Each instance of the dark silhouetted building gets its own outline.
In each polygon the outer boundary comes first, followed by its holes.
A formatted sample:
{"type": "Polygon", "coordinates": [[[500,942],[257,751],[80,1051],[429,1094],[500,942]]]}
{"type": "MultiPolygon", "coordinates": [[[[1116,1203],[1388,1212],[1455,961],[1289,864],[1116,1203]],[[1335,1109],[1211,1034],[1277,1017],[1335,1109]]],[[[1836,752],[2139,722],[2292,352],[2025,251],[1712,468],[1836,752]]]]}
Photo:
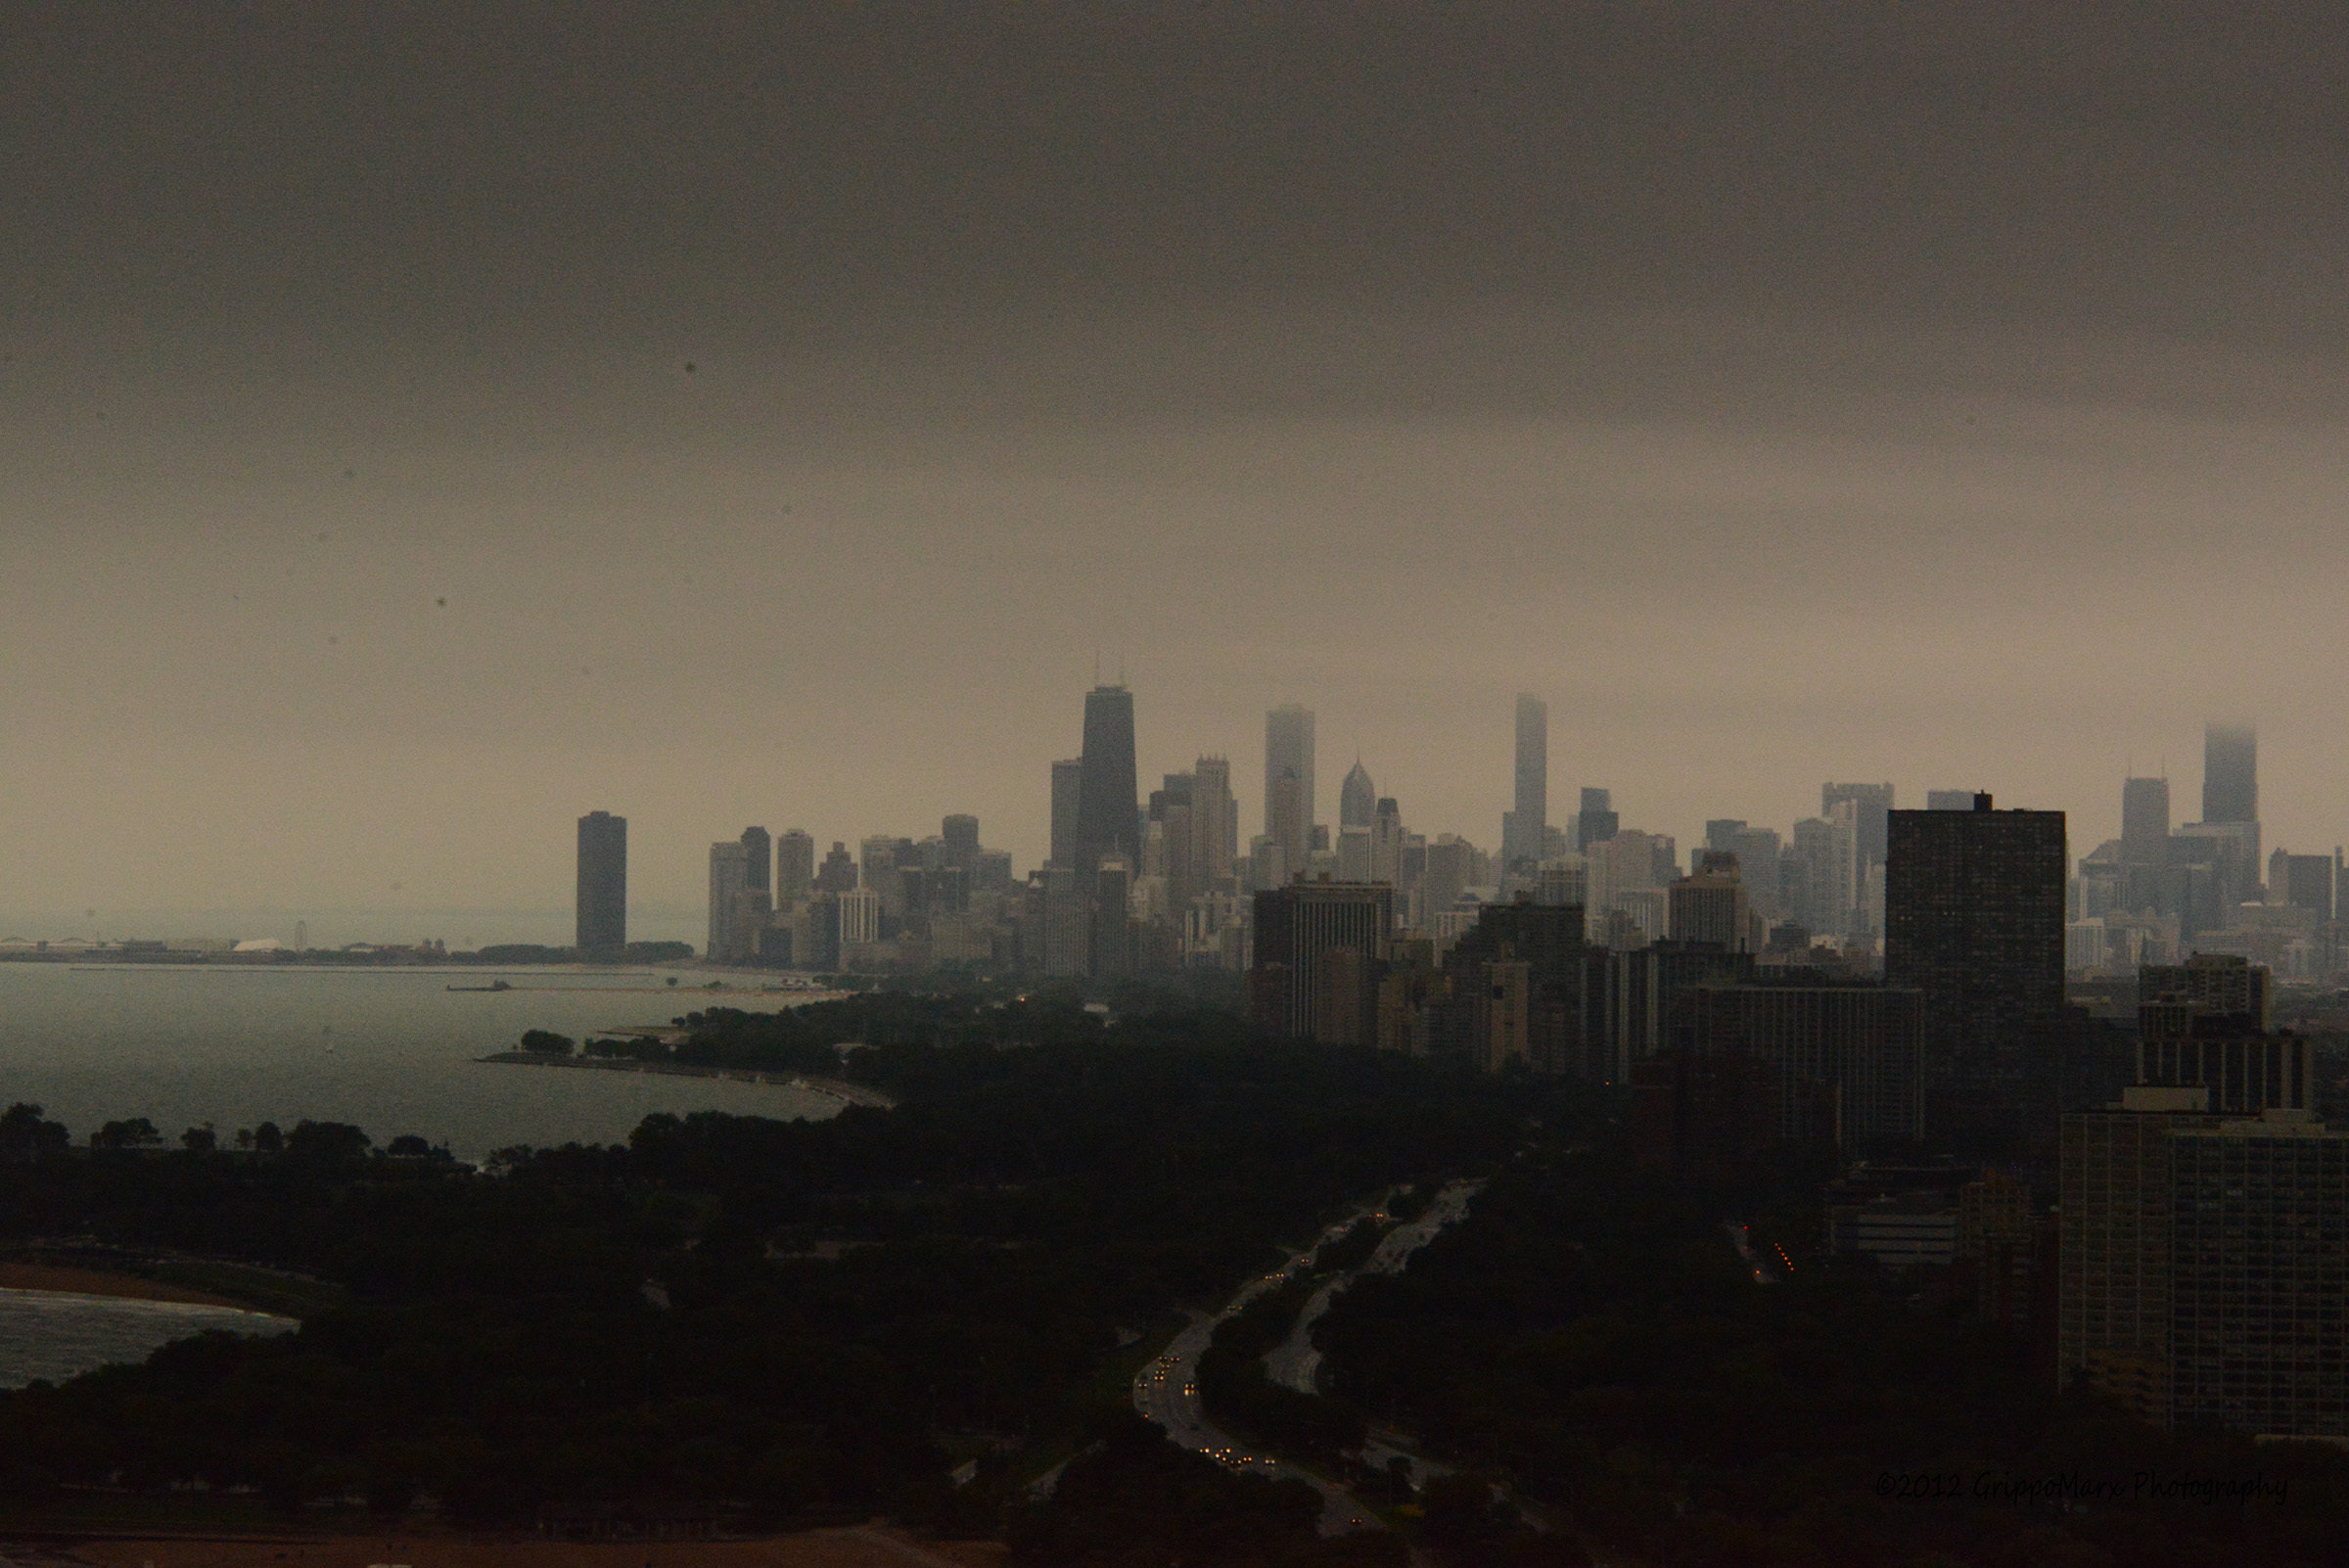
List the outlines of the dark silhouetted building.
{"type": "Polygon", "coordinates": [[[1546,834],[1547,713],[1545,704],[1529,695],[1520,693],[1515,701],[1514,805],[1503,820],[1502,867],[1511,874],[1525,875],[1543,858],[1546,834]]]}
{"type": "Polygon", "coordinates": [[[2122,845],[2125,857],[2134,864],[2156,866],[2166,863],[2172,821],[2168,780],[2164,778],[2129,778],[2124,781],[2122,801],[2122,845]]]}
{"type": "Polygon", "coordinates": [[[2213,723],[2206,726],[2202,821],[2206,823],[2252,823],[2259,820],[2255,730],[2247,725],[2213,723]]]}
{"type": "Polygon", "coordinates": [[[1586,851],[1591,843],[1610,841],[1616,837],[1620,829],[1619,815],[1611,807],[1611,791],[1601,788],[1583,788],[1580,793],[1580,805],[1575,827],[1575,845],[1578,853],[1586,851]]]}
{"type": "Polygon", "coordinates": [[[855,860],[846,850],[843,842],[835,841],[814,877],[814,886],[822,893],[841,894],[855,890],[859,885],[859,871],[855,860]]]}
{"type": "Polygon", "coordinates": [[[814,885],[814,842],[809,834],[801,829],[791,829],[778,836],[776,846],[775,904],[778,909],[787,909],[802,903],[811,895],[814,885]]]}
{"type": "Polygon", "coordinates": [[[626,942],[626,819],[599,809],[577,819],[575,941],[582,952],[622,948],[626,942]]]}
{"type": "Polygon", "coordinates": [[[1393,889],[1384,885],[1326,882],[1295,882],[1254,895],[1254,966],[1251,976],[1251,1015],[1258,1030],[1285,1038],[1336,1044],[1374,1045],[1377,1032],[1376,986],[1393,933],[1393,889]]]}
{"type": "Polygon", "coordinates": [[[747,853],[741,840],[715,842],[710,852],[707,959],[721,963],[739,962],[751,951],[755,935],[744,924],[744,895],[750,893],[747,853]]]}
{"type": "Polygon", "coordinates": [[[2292,854],[2280,851],[2280,865],[2276,868],[2281,875],[2271,874],[2271,899],[2310,912],[2319,923],[2332,919],[2335,894],[2333,859],[2327,855],[2292,854]]]}
{"type": "Polygon", "coordinates": [[[772,896],[772,842],[768,831],[760,826],[752,826],[745,829],[741,836],[746,861],[747,886],[750,890],[772,896]]]}
{"type": "Polygon", "coordinates": [[[1490,1071],[1504,1071],[1514,1062],[1543,1077],[1587,1076],[1588,1050],[1584,1039],[1585,996],[1589,956],[1585,940],[1585,912],[1582,904],[1543,904],[1522,895],[1516,901],[1484,905],[1472,927],[1445,952],[1442,971],[1446,981],[1440,1012],[1429,1031],[1431,1048],[1490,1071]]]}
{"type": "Polygon", "coordinates": [[[1745,950],[1748,946],[1749,904],[1736,854],[1726,850],[1697,851],[1696,865],[1689,876],[1674,882],[1668,890],[1669,933],[1673,940],[1715,945],[1726,950],[1745,950]]]}
{"type": "Polygon", "coordinates": [[[1056,761],[1051,766],[1050,831],[1049,864],[1075,869],[1078,853],[1083,766],[1081,759],[1056,761]]]}
{"type": "Polygon", "coordinates": [[[1887,984],[1923,993],[1928,1070],[1927,1132],[1933,1139],[1954,1138],[1963,1146],[2002,1149],[2054,1137],[2059,1073],[2051,1040],[2063,1002],[2067,854],[2063,812],[1996,809],[1984,793],[1969,811],[1895,810],[1888,817],[1884,967],[1887,984]]]}
{"type": "Polygon", "coordinates": [[[1770,1097],[1773,1142],[1858,1151],[1914,1145],[1923,1138],[1924,1000],[1918,992],[1865,985],[1699,983],[1687,991],[1687,1021],[1681,1048],[1703,1056],[1741,1054],[1758,1059],[1768,1070],[1751,1078],[1770,1097]]]}
{"type": "Polygon", "coordinates": [[[971,872],[976,870],[980,849],[980,821],[975,815],[957,813],[944,816],[942,826],[942,859],[944,865],[971,872]]]}
{"type": "Polygon", "coordinates": [[[1131,693],[1123,686],[1099,686],[1086,694],[1075,853],[1080,886],[1090,886],[1105,856],[1115,853],[1124,856],[1129,868],[1139,863],[1139,802],[1135,756],[1134,709],[1131,693]]]}

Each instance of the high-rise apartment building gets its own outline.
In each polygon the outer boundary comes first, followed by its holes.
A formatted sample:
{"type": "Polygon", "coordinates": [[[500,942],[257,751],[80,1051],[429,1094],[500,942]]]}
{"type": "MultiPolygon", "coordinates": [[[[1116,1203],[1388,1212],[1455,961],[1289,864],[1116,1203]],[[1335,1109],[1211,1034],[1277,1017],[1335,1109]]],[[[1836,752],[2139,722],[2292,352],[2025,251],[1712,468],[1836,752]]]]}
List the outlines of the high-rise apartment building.
{"type": "Polygon", "coordinates": [[[1314,749],[1314,714],[1298,704],[1288,704],[1268,711],[1266,721],[1265,834],[1279,844],[1291,874],[1304,867],[1312,847],[1311,836],[1315,807],[1314,749]],[[1284,780],[1293,780],[1290,799],[1280,800],[1284,780]]]}
{"type": "Polygon", "coordinates": [[[745,853],[748,889],[771,895],[773,854],[770,834],[761,825],[745,828],[741,838],[745,853]]]}
{"type": "Polygon", "coordinates": [[[2349,1439],[2349,1323],[2340,1305],[2349,1290],[2349,1134],[2328,1130],[2306,1110],[2272,1107],[2241,1117],[2212,1113],[2204,1085],[2139,1085],[2126,1090],[2120,1107],[2064,1117],[2060,1164],[2057,1372],[2066,1383],[2085,1382],[2157,1424],[2215,1425],[2266,1438],[2349,1439]]]}
{"type": "Polygon", "coordinates": [[[599,809],[577,819],[575,942],[580,952],[607,951],[623,947],[626,942],[626,819],[599,809]]]}
{"type": "Polygon", "coordinates": [[[804,829],[790,829],[777,836],[776,843],[775,905],[779,909],[790,909],[806,900],[813,892],[814,870],[814,840],[804,829]]]}
{"type": "Polygon", "coordinates": [[[1082,790],[1082,762],[1080,758],[1053,761],[1050,774],[1050,843],[1047,860],[1049,864],[1075,869],[1079,838],[1079,819],[1082,790]]]}
{"type": "Polygon", "coordinates": [[[1136,769],[1134,711],[1131,693],[1122,685],[1095,687],[1085,698],[1075,866],[1081,886],[1091,883],[1105,855],[1122,854],[1130,868],[1140,856],[1138,784],[1136,769]]]}
{"type": "Polygon", "coordinates": [[[1997,810],[1985,793],[1967,812],[1893,810],[1888,819],[1884,966],[1888,985],[1920,991],[1924,997],[1929,1074],[1929,1134],[1986,1148],[2011,1147],[2053,1133],[2057,1076],[2050,1031],[2063,1004],[2067,858],[2064,814],[2056,811],[1997,810]]]}
{"type": "Polygon", "coordinates": [[[1295,882],[1255,894],[1251,1015],[1259,1030],[1284,1038],[1324,1043],[1371,1045],[1375,1043],[1377,965],[1386,958],[1393,933],[1394,889],[1381,885],[1327,882],[1295,882]]]}
{"type": "Polygon", "coordinates": [[[1749,905],[1736,855],[1727,851],[1706,850],[1697,853],[1697,863],[1691,874],[1673,883],[1667,891],[1671,940],[1713,944],[1732,952],[1748,949],[1749,905]]]}
{"type": "Polygon", "coordinates": [[[748,854],[741,840],[720,841],[710,847],[708,935],[705,956],[714,963],[738,962],[747,945],[740,928],[743,896],[750,891],[748,854]]]}
{"type": "Polygon", "coordinates": [[[2206,726],[2202,821],[2206,823],[2255,822],[2259,819],[2255,729],[2245,724],[2212,723],[2206,726]]]}
{"type": "Polygon", "coordinates": [[[1512,808],[1503,819],[1502,864],[1507,873],[1529,875],[1546,853],[1547,712],[1545,704],[1525,693],[1516,698],[1514,733],[1514,792],[1512,808]]]}
{"type": "Polygon", "coordinates": [[[1702,1057],[1743,1056],[1763,1068],[1750,1079],[1769,1095],[1776,1139],[1787,1144],[1859,1150],[1890,1148],[1920,1142],[1923,1134],[1924,1048],[1923,997],[1914,991],[1869,986],[1733,984],[1707,981],[1689,989],[1686,1049],[1702,1057]]]}

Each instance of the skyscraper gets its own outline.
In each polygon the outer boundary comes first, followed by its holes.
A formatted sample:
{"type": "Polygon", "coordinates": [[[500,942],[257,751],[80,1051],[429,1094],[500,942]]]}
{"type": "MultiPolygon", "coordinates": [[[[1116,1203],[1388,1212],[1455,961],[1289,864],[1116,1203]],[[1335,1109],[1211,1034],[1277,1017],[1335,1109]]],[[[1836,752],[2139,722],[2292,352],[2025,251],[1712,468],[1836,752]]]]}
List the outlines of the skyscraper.
{"type": "Polygon", "coordinates": [[[980,849],[980,822],[975,815],[957,813],[945,816],[942,824],[943,852],[943,865],[968,871],[975,869],[980,849]]]}
{"type": "Polygon", "coordinates": [[[778,836],[776,843],[775,905],[779,909],[788,909],[807,899],[812,892],[814,865],[814,842],[809,834],[801,829],[790,829],[778,836]]]}
{"type": "Polygon", "coordinates": [[[2124,856],[2132,863],[2149,866],[2165,864],[2172,821],[2167,778],[2129,778],[2124,781],[2122,800],[2122,841],[2124,856]]]}
{"type": "Polygon", "coordinates": [[[753,891],[772,894],[772,848],[770,834],[761,826],[750,826],[740,835],[745,852],[747,871],[747,887],[753,891]]]}
{"type": "Polygon", "coordinates": [[[1220,756],[1202,756],[1196,761],[1193,771],[1193,832],[1204,890],[1231,876],[1238,847],[1236,801],[1230,786],[1229,761],[1220,756]]]}
{"type": "Polygon", "coordinates": [[[1140,859],[1138,787],[1136,771],[1134,714],[1131,693],[1123,686],[1098,686],[1086,695],[1077,826],[1076,862],[1080,886],[1090,886],[1105,854],[1123,854],[1130,868],[1140,859]]]}
{"type": "Polygon", "coordinates": [[[1611,806],[1611,793],[1608,789],[1585,787],[1580,791],[1580,808],[1576,820],[1576,851],[1586,853],[1591,844],[1611,840],[1619,830],[1619,817],[1611,806]]]}
{"type": "Polygon", "coordinates": [[[1855,783],[1823,783],[1821,817],[1833,822],[1836,806],[1847,800],[1855,804],[1859,858],[1855,881],[1865,882],[1865,867],[1883,863],[1886,855],[1887,817],[1895,799],[1894,785],[1888,782],[1880,784],[1855,783]]]}
{"type": "Polygon", "coordinates": [[[1504,821],[1502,855],[1505,869],[1516,872],[1537,863],[1543,857],[1546,833],[1546,705],[1522,692],[1515,700],[1514,805],[1504,821]]]}
{"type": "Polygon", "coordinates": [[[2203,823],[2237,823],[2258,821],[2255,731],[2250,725],[2212,723],[2206,726],[2202,814],[2203,823]]]}
{"type": "Polygon", "coordinates": [[[626,819],[599,809],[577,819],[575,944],[581,952],[615,949],[624,946],[626,940],[626,819]]]}
{"type": "Polygon", "coordinates": [[[1342,781],[1339,807],[1340,828],[1370,828],[1375,811],[1376,792],[1370,776],[1359,759],[1342,781]]]}
{"type": "Polygon", "coordinates": [[[1305,868],[1312,840],[1310,828],[1306,821],[1305,785],[1295,768],[1286,768],[1268,789],[1267,800],[1267,838],[1276,852],[1282,870],[1281,880],[1286,881],[1305,868]]]}
{"type": "Polygon", "coordinates": [[[1929,1068],[1928,1135],[1986,1148],[2011,1147],[2054,1132],[2056,1072],[2050,1030],[2063,1003],[2066,859],[2065,819],[2061,811],[1993,810],[1991,796],[1982,794],[1970,812],[1896,810],[1889,813],[1884,963],[1886,984],[1924,992],[1929,1068]]]}
{"type": "Polygon", "coordinates": [[[1251,1012],[1258,1029],[1280,1037],[1331,1044],[1375,1044],[1375,966],[1387,957],[1392,933],[1394,890],[1385,886],[1317,882],[1293,884],[1254,895],[1255,967],[1251,977],[1251,1012]]]}
{"type": "Polygon", "coordinates": [[[1050,840],[1049,864],[1074,868],[1077,854],[1079,814],[1082,788],[1082,760],[1061,760],[1051,763],[1050,840]]]}
{"type": "Polygon", "coordinates": [[[705,956],[713,962],[737,962],[742,944],[738,926],[742,909],[742,895],[750,891],[747,853],[741,840],[719,841],[710,847],[708,935],[705,956]]]}
{"type": "Polygon", "coordinates": [[[814,879],[816,890],[828,893],[842,893],[855,889],[859,883],[856,863],[840,841],[834,841],[814,879]]]}
{"type": "Polygon", "coordinates": [[[1293,703],[1268,711],[1266,723],[1265,834],[1282,845],[1286,863],[1292,871],[1304,866],[1310,848],[1315,802],[1314,760],[1314,716],[1312,711],[1293,703]],[[1296,779],[1295,820],[1303,825],[1291,838],[1276,824],[1275,794],[1285,776],[1296,779]]]}

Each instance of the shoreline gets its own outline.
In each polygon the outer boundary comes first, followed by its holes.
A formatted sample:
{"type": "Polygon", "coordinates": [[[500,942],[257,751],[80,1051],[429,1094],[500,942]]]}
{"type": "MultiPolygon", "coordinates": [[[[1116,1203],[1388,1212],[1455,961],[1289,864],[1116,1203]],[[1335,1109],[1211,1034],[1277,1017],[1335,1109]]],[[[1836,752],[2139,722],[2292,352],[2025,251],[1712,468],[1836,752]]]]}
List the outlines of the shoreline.
{"type": "Polygon", "coordinates": [[[475,1059],[483,1064],[533,1066],[706,1078],[793,1087],[838,1100],[844,1104],[892,1111],[898,1105],[892,1095],[843,1080],[788,1072],[671,1062],[648,1062],[625,1058],[600,1058],[515,1050],[495,1053],[475,1059]]]}
{"type": "Polygon", "coordinates": [[[226,1308],[252,1312],[262,1311],[249,1303],[217,1294],[172,1285],[139,1275],[69,1266],[0,1260],[0,1290],[9,1290],[226,1308]]]}

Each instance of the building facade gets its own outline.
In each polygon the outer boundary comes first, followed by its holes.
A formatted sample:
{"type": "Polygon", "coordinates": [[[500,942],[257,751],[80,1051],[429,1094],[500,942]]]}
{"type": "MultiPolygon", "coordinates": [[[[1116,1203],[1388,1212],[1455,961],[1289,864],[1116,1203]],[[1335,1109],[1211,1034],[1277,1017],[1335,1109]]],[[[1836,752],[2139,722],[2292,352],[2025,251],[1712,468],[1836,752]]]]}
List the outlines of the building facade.
{"type": "Polygon", "coordinates": [[[624,947],[626,941],[626,819],[598,809],[577,820],[575,942],[580,952],[609,951],[624,947]]]}

